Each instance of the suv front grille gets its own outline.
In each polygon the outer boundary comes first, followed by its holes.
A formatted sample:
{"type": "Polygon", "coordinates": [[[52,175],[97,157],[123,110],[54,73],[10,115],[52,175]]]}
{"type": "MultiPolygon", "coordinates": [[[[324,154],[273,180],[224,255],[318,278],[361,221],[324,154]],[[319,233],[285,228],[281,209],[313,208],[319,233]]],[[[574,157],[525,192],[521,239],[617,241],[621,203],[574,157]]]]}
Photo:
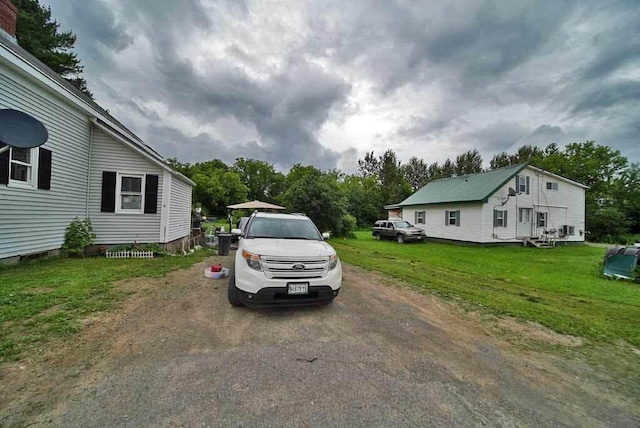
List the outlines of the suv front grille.
{"type": "Polygon", "coordinates": [[[288,257],[262,256],[261,261],[266,276],[271,279],[296,279],[319,278],[325,277],[328,271],[329,261],[329,257],[288,257]]]}

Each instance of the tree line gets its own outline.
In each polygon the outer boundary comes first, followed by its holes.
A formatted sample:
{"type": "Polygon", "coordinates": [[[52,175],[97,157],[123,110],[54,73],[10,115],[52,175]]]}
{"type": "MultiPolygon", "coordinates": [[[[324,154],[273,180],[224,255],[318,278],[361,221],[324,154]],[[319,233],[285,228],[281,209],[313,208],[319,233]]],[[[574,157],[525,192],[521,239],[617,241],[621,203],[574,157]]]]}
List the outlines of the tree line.
{"type": "Polygon", "coordinates": [[[492,157],[487,168],[483,168],[483,159],[477,150],[468,151],[441,163],[429,162],[414,156],[405,163],[400,162],[392,149],[380,155],[370,152],[358,161],[358,171],[354,174],[346,174],[338,170],[321,171],[313,166],[296,164],[285,174],[276,170],[272,164],[261,160],[238,158],[231,166],[218,159],[192,164],[180,162],[174,158],[168,160],[169,164],[195,182],[193,202],[211,216],[226,215],[226,206],[250,200],[260,200],[284,206],[292,212],[303,212],[313,219],[320,228],[341,236],[350,235],[357,227],[370,227],[375,220],[386,217],[385,205],[399,203],[432,180],[482,172],[525,162],[589,186],[586,192],[586,209],[588,240],[614,242],[626,239],[628,234],[640,234],[640,165],[630,162],[619,151],[589,141],[582,143],[571,143],[561,149],[556,143],[542,148],[525,144],[514,153],[500,152],[492,157]]]}
{"type": "MultiPolygon", "coordinates": [[[[403,164],[391,149],[380,155],[370,152],[358,161],[358,174],[348,175],[337,170],[321,171],[312,166],[295,165],[287,174],[280,173],[269,163],[258,160],[238,158],[232,166],[217,159],[193,164],[185,164],[170,158],[169,163],[197,183],[194,189],[194,202],[204,208],[206,212],[216,215],[224,214],[228,204],[257,199],[282,205],[293,211],[306,212],[322,229],[346,236],[355,228],[370,226],[375,220],[385,215],[383,205],[397,203],[432,180],[484,171],[483,159],[477,150],[471,150],[440,163],[413,157],[403,164]]],[[[528,161],[536,166],[589,186],[586,195],[586,214],[588,239],[594,241],[619,242],[634,238],[628,234],[640,234],[640,169],[637,163],[630,163],[619,151],[588,141],[584,143],[572,143],[561,149],[555,143],[542,148],[525,144],[512,154],[502,152],[494,155],[487,166],[489,170],[528,161]]],[[[73,49],[77,37],[70,31],[59,32],[59,24],[51,18],[51,8],[40,5],[39,0],[12,0],[18,11],[16,36],[20,45],[90,97],[92,96],[82,75],[83,68],[73,49]]]]}

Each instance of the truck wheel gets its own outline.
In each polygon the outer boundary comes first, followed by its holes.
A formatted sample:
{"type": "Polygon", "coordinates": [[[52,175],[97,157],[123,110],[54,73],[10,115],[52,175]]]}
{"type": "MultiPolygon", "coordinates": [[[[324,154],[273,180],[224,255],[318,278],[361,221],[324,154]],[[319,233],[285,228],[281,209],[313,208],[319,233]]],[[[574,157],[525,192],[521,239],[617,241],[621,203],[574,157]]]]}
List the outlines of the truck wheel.
{"type": "Polygon", "coordinates": [[[379,233],[375,233],[377,234],[374,234],[374,238],[377,240],[381,240],[382,238],[380,234],[379,233]]]}
{"type": "Polygon", "coordinates": [[[403,244],[405,242],[404,237],[402,234],[398,234],[396,238],[396,239],[399,244],[403,244]]]}
{"type": "Polygon", "coordinates": [[[229,303],[233,306],[241,306],[242,302],[240,298],[240,290],[236,287],[235,282],[235,274],[236,273],[232,272],[229,278],[228,289],[228,299],[229,303]]]}

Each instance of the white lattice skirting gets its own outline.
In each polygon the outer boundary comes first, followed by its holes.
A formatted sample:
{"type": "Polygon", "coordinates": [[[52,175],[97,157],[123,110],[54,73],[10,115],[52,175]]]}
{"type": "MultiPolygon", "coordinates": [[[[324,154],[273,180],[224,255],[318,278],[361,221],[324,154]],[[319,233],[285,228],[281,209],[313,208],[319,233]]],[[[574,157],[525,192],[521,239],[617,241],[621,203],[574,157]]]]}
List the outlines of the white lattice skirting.
{"type": "Polygon", "coordinates": [[[106,251],[106,258],[143,258],[150,259],[154,257],[153,251],[124,250],[119,251],[106,251]]]}

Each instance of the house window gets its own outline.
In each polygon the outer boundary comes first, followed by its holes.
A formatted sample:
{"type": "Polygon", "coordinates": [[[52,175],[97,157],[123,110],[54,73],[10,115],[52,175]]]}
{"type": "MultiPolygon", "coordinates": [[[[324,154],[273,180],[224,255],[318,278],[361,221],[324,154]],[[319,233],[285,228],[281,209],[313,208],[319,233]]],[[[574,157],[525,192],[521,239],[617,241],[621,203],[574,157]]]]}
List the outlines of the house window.
{"type": "Polygon", "coordinates": [[[34,187],[35,180],[34,173],[37,169],[36,160],[37,162],[37,149],[29,149],[12,147],[10,150],[10,169],[9,180],[10,184],[14,185],[30,187],[34,187]]]}
{"type": "Polygon", "coordinates": [[[566,236],[574,236],[575,234],[575,227],[573,226],[567,225],[563,225],[561,229],[561,236],[565,237],[566,236]]]}
{"type": "Polygon", "coordinates": [[[126,213],[143,213],[143,201],[144,175],[126,174],[119,174],[116,191],[117,195],[117,212],[126,213]]]}
{"type": "Polygon", "coordinates": [[[537,227],[542,228],[546,228],[547,226],[547,213],[545,212],[537,212],[537,227]]]}
{"type": "Polygon", "coordinates": [[[556,182],[547,182],[546,185],[547,190],[552,190],[557,191],[558,189],[558,183],[556,182]]]}
{"type": "Polygon", "coordinates": [[[426,212],[424,211],[417,211],[415,214],[415,223],[418,224],[425,224],[426,212]]]}
{"type": "Polygon", "coordinates": [[[446,211],[445,214],[445,225],[448,226],[460,226],[460,212],[459,210],[457,211],[446,211]]]}
{"type": "Polygon", "coordinates": [[[519,176],[518,183],[518,193],[524,193],[528,194],[529,193],[528,188],[528,177],[526,176],[519,176]]]}
{"type": "Polygon", "coordinates": [[[494,210],[494,227],[507,227],[507,211],[505,210],[494,210]]]}

